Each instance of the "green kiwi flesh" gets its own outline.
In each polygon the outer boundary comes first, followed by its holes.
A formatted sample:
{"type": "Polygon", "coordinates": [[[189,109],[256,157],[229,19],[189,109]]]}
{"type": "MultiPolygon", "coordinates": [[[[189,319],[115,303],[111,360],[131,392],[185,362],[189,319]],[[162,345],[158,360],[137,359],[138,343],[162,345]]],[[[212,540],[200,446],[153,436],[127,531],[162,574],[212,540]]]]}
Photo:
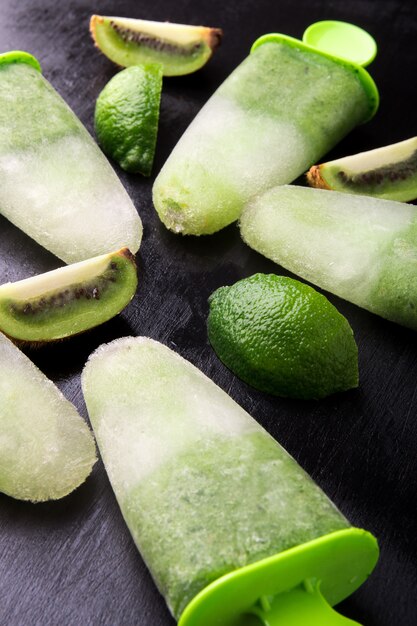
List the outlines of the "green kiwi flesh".
{"type": "Polygon", "coordinates": [[[377,149],[335,160],[312,167],[307,174],[307,179],[309,186],[371,196],[387,199],[407,202],[417,198],[417,136],[413,138],[377,149]]]}
{"type": "Polygon", "coordinates": [[[201,68],[209,59],[221,41],[222,33],[221,29],[153,21],[93,15],[90,22],[90,31],[96,45],[110,60],[123,67],[147,63],[158,63],[162,65],[164,76],[171,76],[189,74],[201,68]]]}
{"type": "Polygon", "coordinates": [[[125,308],[135,293],[137,285],[137,275],[134,256],[125,248],[117,252],[96,257],[24,280],[0,286],[0,330],[6,335],[21,342],[42,343],[62,339],[85,331],[109,320],[125,308]]]}

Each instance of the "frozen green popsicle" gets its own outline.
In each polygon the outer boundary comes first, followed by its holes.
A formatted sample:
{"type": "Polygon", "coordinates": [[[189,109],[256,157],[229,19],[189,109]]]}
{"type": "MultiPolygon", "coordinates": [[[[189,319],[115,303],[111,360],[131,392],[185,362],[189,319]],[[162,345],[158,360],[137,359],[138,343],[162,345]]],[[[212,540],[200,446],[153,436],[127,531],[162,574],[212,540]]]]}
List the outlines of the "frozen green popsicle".
{"type": "Polygon", "coordinates": [[[142,232],[141,221],[133,204],[107,160],[76,116],[42,75],[37,61],[31,55],[21,52],[11,52],[0,55],[0,213],[35,240],[67,263],[72,263],[127,247],[134,253],[139,249],[142,232]]]}
{"type": "Polygon", "coordinates": [[[252,248],[310,282],[385,318],[417,330],[417,207],[410,204],[339,192],[293,186],[283,186],[271,189],[247,205],[242,214],[240,224],[242,237],[252,248]]]}
{"type": "Polygon", "coordinates": [[[378,92],[369,74],[360,65],[342,59],[284,35],[272,34],[257,39],[250,54],[218,89],[202,109],[177,144],[155,181],[153,192],[154,204],[160,218],[167,227],[177,233],[198,235],[213,233],[238,219],[244,205],[249,199],[275,185],[289,183],[305,171],[356,126],[370,118],[378,106],[378,92]]]}
{"type": "Polygon", "coordinates": [[[101,347],[90,357],[82,376],[84,397],[105,466],[126,522],[137,545],[172,613],[182,626],[245,626],[263,624],[337,625],[349,623],[332,611],[323,598],[332,605],[349,595],[366,579],[377,559],[377,543],[369,533],[353,528],[327,497],[294,460],[258,423],[198,369],[165,346],[153,340],[140,337],[119,339],[101,347]],[[330,614],[329,621],[311,621],[309,603],[320,616],[330,614]],[[278,617],[282,611],[287,620],[278,617]]]}
{"type": "Polygon", "coordinates": [[[36,502],[61,498],[68,494],[86,480],[96,460],[95,443],[90,430],[73,405],[66,399],[55,385],[8,339],[0,332],[0,491],[15,498],[36,502]]]}

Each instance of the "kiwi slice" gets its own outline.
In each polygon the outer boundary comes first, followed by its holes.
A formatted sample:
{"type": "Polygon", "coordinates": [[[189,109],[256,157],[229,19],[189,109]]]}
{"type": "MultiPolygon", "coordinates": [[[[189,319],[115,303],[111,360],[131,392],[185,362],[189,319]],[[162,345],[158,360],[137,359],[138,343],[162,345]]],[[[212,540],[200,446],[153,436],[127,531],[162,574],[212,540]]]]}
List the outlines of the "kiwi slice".
{"type": "Polygon", "coordinates": [[[335,160],[319,165],[313,166],[307,174],[307,182],[313,187],[335,190],[364,195],[369,195],[381,198],[407,202],[417,198],[417,136],[407,140],[373,150],[335,160]]]}
{"type": "Polygon", "coordinates": [[[144,20],[93,15],[90,22],[90,32],[97,46],[110,60],[123,67],[147,63],[158,63],[162,65],[164,76],[171,76],[189,74],[201,68],[209,59],[222,40],[222,29],[144,20]]]}
{"type": "Polygon", "coordinates": [[[117,252],[96,257],[24,280],[0,286],[0,330],[11,338],[24,342],[41,343],[60,339],[83,332],[108,320],[121,311],[133,297],[137,286],[137,275],[134,256],[125,248],[117,252]]]}
{"type": "Polygon", "coordinates": [[[96,459],[95,443],[91,432],[72,404],[66,399],[55,385],[10,341],[0,333],[0,438],[1,445],[0,464],[0,491],[15,498],[36,502],[61,498],[83,483],[91,471],[96,459]]]}

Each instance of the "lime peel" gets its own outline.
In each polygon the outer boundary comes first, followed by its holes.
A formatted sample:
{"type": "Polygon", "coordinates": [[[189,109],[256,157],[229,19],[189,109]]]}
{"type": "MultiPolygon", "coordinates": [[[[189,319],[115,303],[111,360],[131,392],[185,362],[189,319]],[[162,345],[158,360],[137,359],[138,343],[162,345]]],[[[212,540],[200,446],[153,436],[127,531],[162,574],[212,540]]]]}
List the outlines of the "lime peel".
{"type": "Polygon", "coordinates": [[[333,393],[358,386],[358,360],[357,347],[349,323],[326,298],[311,287],[293,279],[274,275],[256,274],[229,287],[223,287],[214,292],[209,299],[208,333],[211,344],[222,362],[240,378],[257,389],[276,395],[305,399],[325,397],[333,393]]]}
{"type": "Polygon", "coordinates": [[[151,173],[156,145],[162,84],[162,66],[158,64],[147,64],[130,67],[116,74],[104,88],[98,97],[95,110],[95,128],[98,140],[105,153],[119,163],[123,170],[132,173],[140,173],[148,177],[151,173]]]}

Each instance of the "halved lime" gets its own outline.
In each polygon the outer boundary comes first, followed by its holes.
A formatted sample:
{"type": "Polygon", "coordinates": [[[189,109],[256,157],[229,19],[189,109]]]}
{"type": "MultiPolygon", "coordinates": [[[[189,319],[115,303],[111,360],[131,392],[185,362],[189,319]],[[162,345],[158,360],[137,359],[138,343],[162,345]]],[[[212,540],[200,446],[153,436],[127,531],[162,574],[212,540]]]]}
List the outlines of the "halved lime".
{"type": "Polygon", "coordinates": [[[140,173],[146,176],[151,174],[156,144],[162,83],[162,66],[158,64],[148,64],[129,67],[115,75],[104,88],[97,99],[95,111],[95,128],[98,140],[104,152],[110,157],[117,161],[124,170],[133,173],[140,173]]]}
{"type": "Polygon", "coordinates": [[[209,339],[218,356],[230,370],[247,383],[258,389],[275,395],[299,398],[321,398],[335,392],[358,386],[358,362],[357,347],[349,323],[326,298],[311,287],[293,279],[275,275],[257,274],[239,281],[230,287],[222,287],[213,293],[210,299],[210,313],[208,319],[209,339]]]}

